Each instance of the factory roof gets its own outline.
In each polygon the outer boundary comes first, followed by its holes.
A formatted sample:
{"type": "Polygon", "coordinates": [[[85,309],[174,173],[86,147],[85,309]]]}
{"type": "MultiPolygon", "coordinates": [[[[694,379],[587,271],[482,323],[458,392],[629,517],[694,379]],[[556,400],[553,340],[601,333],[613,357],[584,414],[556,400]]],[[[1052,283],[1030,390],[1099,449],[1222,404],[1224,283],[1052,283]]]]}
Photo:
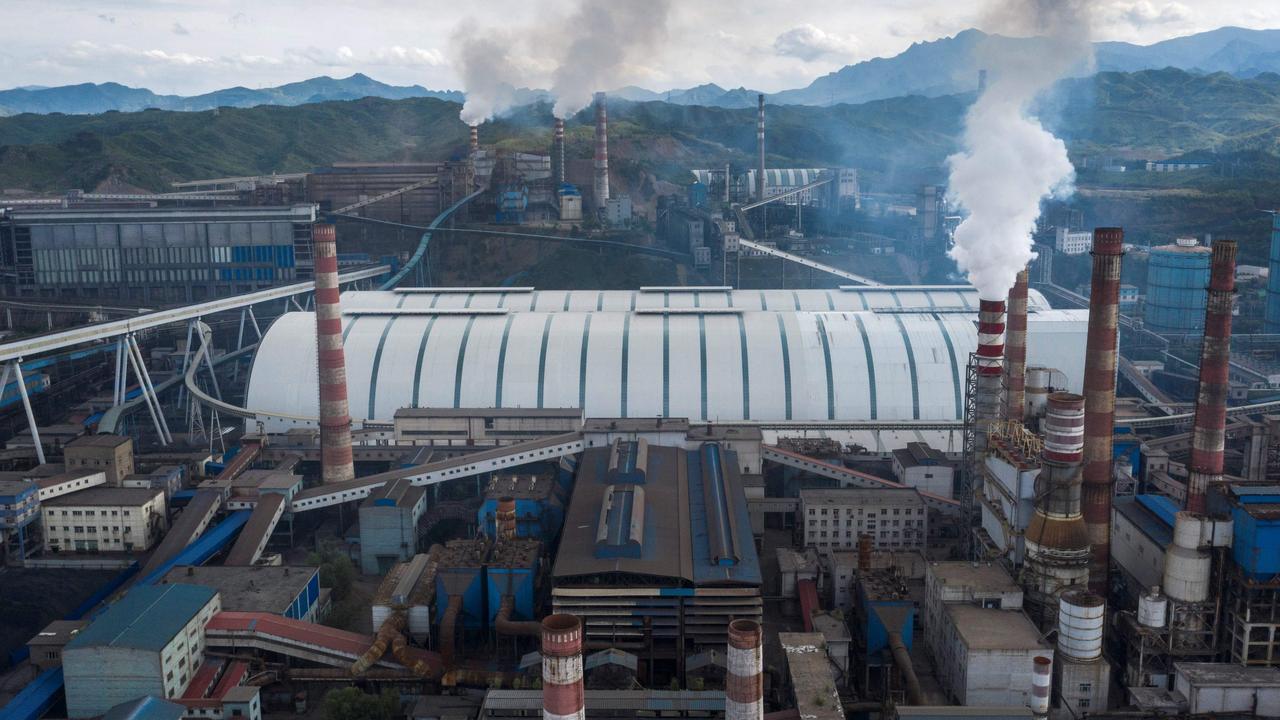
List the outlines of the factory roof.
{"type": "MultiPolygon", "coordinates": [[[[977,343],[973,311],[930,312],[925,301],[906,301],[934,292],[901,289],[899,310],[891,293],[878,293],[887,305],[879,310],[828,309],[825,298],[817,309],[797,310],[793,294],[813,291],[782,291],[783,305],[762,310],[738,303],[709,314],[695,313],[693,293],[669,293],[691,311],[678,314],[596,310],[596,291],[584,308],[564,311],[565,292],[513,294],[505,303],[545,296],[546,312],[511,309],[497,314],[451,314],[343,315],[350,409],[354,421],[390,422],[402,407],[579,409],[587,418],[691,418],[693,426],[703,421],[954,420],[963,418],[964,368],[977,343]]],[[[281,315],[266,334],[253,367],[246,405],[270,413],[317,416],[316,366],[304,360],[315,353],[315,320],[310,312],[281,315]]],[[[1088,312],[1045,310],[1029,316],[1028,363],[1059,367],[1067,377],[1070,390],[1079,391],[1088,312]]],[[[496,309],[501,293],[474,293],[470,310],[496,309]]],[[[438,309],[461,309],[466,295],[439,295],[438,309]]],[[[726,306],[725,293],[703,293],[699,307],[716,310],[711,298],[726,306]]],[[[636,293],[637,297],[662,308],[662,293],[636,293]]],[[[422,296],[388,294],[408,308],[422,296]]],[[[269,430],[288,427],[287,421],[267,420],[269,430]]],[[[832,290],[828,294],[844,303],[846,291],[832,290]]],[[[370,302],[364,310],[392,306],[370,302]]],[[[587,431],[609,430],[593,422],[587,431]]],[[[760,291],[753,291],[756,306],[762,305],[760,291]]]]}
{"type": "Polygon", "coordinates": [[[152,501],[158,496],[163,497],[163,490],[158,488],[130,488],[95,486],[44,501],[44,506],[55,507],[109,506],[139,506],[152,501]]]}
{"type": "Polygon", "coordinates": [[[96,448],[114,448],[132,442],[132,439],[128,436],[105,434],[98,434],[94,435],[85,435],[77,438],[69,442],[65,447],[69,449],[96,448]]]}
{"type": "Polygon", "coordinates": [[[581,418],[581,412],[574,408],[498,408],[490,407],[468,408],[412,407],[398,408],[394,414],[394,418],[447,418],[460,417],[464,418],[481,417],[536,417],[581,418]]]}
{"type": "Polygon", "coordinates": [[[1019,610],[1005,610],[979,607],[965,604],[946,604],[946,610],[961,639],[970,650],[1022,650],[1047,649],[1048,645],[1042,639],[1035,625],[1019,610]]]}
{"type": "Polygon", "coordinates": [[[927,572],[935,577],[943,586],[953,586],[966,587],[988,592],[1008,592],[1017,591],[1021,589],[1002,566],[992,563],[978,563],[967,561],[938,561],[929,563],[927,572]]]}
{"type": "Polygon", "coordinates": [[[656,576],[696,584],[759,585],[762,578],[751,534],[750,521],[735,461],[721,462],[723,484],[710,481],[704,486],[702,452],[649,444],[646,478],[642,485],[608,484],[607,473],[611,447],[588,448],[582,455],[553,572],[556,578],[589,577],[594,581],[601,573],[656,576]],[[633,552],[615,552],[621,545],[633,552]]]}
{"type": "Polygon", "coordinates": [[[231,611],[267,612],[283,614],[319,571],[313,567],[265,566],[177,566],[164,575],[159,582],[163,584],[197,585],[215,589],[220,594],[222,610],[231,611]]]}
{"type": "Polygon", "coordinates": [[[905,468],[925,466],[947,465],[947,459],[945,454],[922,442],[909,442],[906,448],[900,448],[893,451],[895,459],[905,468]]]}
{"type": "Polygon", "coordinates": [[[209,587],[190,585],[158,585],[154,586],[135,586],[121,599],[112,605],[69,643],[66,650],[103,646],[159,651],[172,640],[201,609],[216,597],[216,591],[209,587]]]}
{"type": "Polygon", "coordinates": [[[360,505],[361,509],[377,507],[389,507],[412,508],[425,496],[426,488],[421,486],[415,486],[406,478],[400,478],[384,484],[374,489],[366,499],[360,505]]]}
{"type": "Polygon", "coordinates": [[[65,645],[89,623],[84,620],[54,620],[26,643],[31,646],[51,645],[60,646],[65,645]]]}
{"type": "Polygon", "coordinates": [[[677,417],[644,417],[630,418],[608,417],[592,417],[585,420],[583,426],[583,432],[589,433],[612,432],[648,432],[655,431],[688,433],[690,422],[687,418],[677,417]]]}
{"type": "Polygon", "coordinates": [[[862,506],[873,505],[877,506],[906,504],[923,507],[924,502],[915,488],[882,487],[884,488],[804,488],[800,490],[800,498],[804,505],[855,505],[862,506]]]}
{"type": "Polygon", "coordinates": [[[763,439],[763,432],[757,427],[730,426],[714,424],[691,424],[686,434],[688,440],[697,442],[716,441],[759,441],[763,439]]]}
{"type": "Polygon", "coordinates": [[[102,718],[102,720],[180,720],[186,714],[187,708],[179,703],[149,695],[113,706],[102,718]]]}
{"type": "Polygon", "coordinates": [[[954,718],[1033,718],[1034,714],[1029,707],[991,707],[961,706],[914,706],[898,705],[893,709],[900,720],[908,718],[923,720],[950,720],[954,718]]]}
{"type": "Polygon", "coordinates": [[[508,474],[497,476],[491,479],[485,489],[485,495],[489,498],[495,498],[510,497],[516,499],[545,499],[551,496],[557,487],[555,480],[550,476],[531,474],[508,474]]]}
{"type": "Polygon", "coordinates": [[[792,633],[784,632],[777,635],[786,655],[787,665],[797,709],[800,713],[800,717],[815,720],[843,720],[845,716],[842,707],[842,703],[835,688],[835,682],[824,645],[825,641],[822,633],[792,633]]]}
{"type": "Polygon", "coordinates": [[[1225,663],[1207,663],[1179,662],[1174,665],[1175,672],[1189,681],[1192,686],[1243,687],[1280,687],[1280,668],[1272,667],[1251,667],[1225,663]]]}
{"type": "Polygon", "coordinates": [[[20,480],[0,479],[0,497],[15,497],[39,491],[39,487],[36,483],[24,480],[20,480]]]}
{"type": "Polygon", "coordinates": [[[1114,512],[1125,518],[1133,524],[1152,541],[1164,548],[1171,543],[1173,534],[1171,525],[1149,507],[1132,498],[1118,497],[1113,502],[1114,512]]]}

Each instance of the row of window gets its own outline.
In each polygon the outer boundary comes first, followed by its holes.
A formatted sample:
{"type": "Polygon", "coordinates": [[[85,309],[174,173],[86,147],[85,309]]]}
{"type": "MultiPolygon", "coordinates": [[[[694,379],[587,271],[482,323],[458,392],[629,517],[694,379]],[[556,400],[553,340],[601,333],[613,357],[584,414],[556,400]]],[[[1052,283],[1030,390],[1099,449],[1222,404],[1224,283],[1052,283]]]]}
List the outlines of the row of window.
{"type": "MultiPolygon", "coordinates": [[[[97,526],[62,526],[62,530],[65,532],[96,534],[98,529],[97,526]]],[[[125,525],[122,531],[120,526],[101,526],[102,533],[113,532],[121,532],[126,535],[131,534],[131,528],[125,525]]],[[[50,531],[56,531],[58,526],[50,526],[50,531]]]]}
{"type": "MultiPolygon", "coordinates": [[[[70,515],[74,517],[85,516],[90,517],[94,517],[99,511],[90,510],[71,510],[70,515]]],[[[110,516],[115,517],[121,512],[125,518],[131,515],[130,509],[119,510],[110,510],[110,516]]],[[[60,513],[63,517],[68,516],[69,511],[61,509],[60,513]]],[[[100,512],[102,517],[108,517],[108,510],[102,510],[100,512]]],[[[52,509],[48,513],[52,514],[52,509]]]]}
{"type": "MultiPolygon", "coordinates": [[[[896,516],[901,515],[924,515],[925,511],[923,507],[913,509],[911,508],[892,508],[892,515],[896,516]]],[[[810,507],[807,514],[811,516],[819,515],[828,516],[828,508],[814,508],[810,507]]],[[[847,514],[855,517],[863,515],[863,508],[859,507],[852,507],[847,509],[847,514]]],[[[830,508],[830,514],[839,517],[841,514],[841,508],[830,508]]],[[[879,509],[879,516],[888,516],[890,508],[882,508],[879,509]]],[[[866,509],[866,515],[877,515],[876,510],[874,508],[866,509]]]]}

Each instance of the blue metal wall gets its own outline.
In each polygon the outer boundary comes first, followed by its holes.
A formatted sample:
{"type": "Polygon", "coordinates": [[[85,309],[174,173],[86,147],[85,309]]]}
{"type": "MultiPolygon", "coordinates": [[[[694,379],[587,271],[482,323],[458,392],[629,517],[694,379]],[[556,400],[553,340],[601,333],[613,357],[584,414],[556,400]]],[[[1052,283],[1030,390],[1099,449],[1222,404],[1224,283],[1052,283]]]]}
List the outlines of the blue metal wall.
{"type": "Polygon", "coordinates": [[[487,580],[488,614],[489,622],[493,621],[501,607],[503,596],[509,593],[514,596],[515,619],[535,620],[535,585],[537,566],[537,560],[532,566],[524,568],[512,568],[490,567],[486,568],[487,580]]]}
{"type": "Polygon", "coordinates": [[[1193,334],[1202,333],[1209,275],[1210,253],[1204,251],[1194,252],[1187,248],[1172,249],[1156,248],[1151,251],[1148,269],[1148,281],[1144,320],[1146,327],[1154,332],[1172,334],[1193,334]]]}
{"type": "Polygon", "coordinates": [[[1237,500],[1238,504],[1233,508],[1234,534],[1232,553],[1234,561],[1251,577],[1258,579],[1268,579],[1280,574],[1280,519],[1266,517],[1274,512],[1261,510],[1251,513],[1249,505],[1262,505],[1273,506],[1280,502],[1280,495],[1266,494],[1240,496],[1237,500]]]}
{"type": "Polygon", "coordinates": [[[1269,257],[1269,274],[1267,294],[1267,300],[1264,333],[1280,333],[1280,214],[1273,214],[1273,227],[1269,257]]]}

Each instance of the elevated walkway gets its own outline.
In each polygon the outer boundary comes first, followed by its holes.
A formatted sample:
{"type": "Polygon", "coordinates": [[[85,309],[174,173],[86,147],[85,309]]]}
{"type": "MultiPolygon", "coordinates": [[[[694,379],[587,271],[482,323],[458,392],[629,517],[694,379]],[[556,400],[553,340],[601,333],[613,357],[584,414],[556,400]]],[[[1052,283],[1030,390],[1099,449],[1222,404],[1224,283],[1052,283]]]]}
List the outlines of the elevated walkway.
{"type": "Polygon", "coordinates": [[[223,500],[222,494],[214,490],[198,490],[165,535],[142,569],[140,576],[146,578],[174,558],[203,533],[221,507],[223,500]]]}
{"type": "MultiPolygon", "coordinates": [[[[847,468],[818,460],[774,446],[765,445],[761,447],[763,460],[806,471],[824,477],[837,480],[843,484],[863,488],[904,488],[908,486],[847,468]]],[[[949,514],[958,514],[961,508],[960,503],[956,500],[925,491],[918,491],[927,508],[949,514]]]]}
{"type": "Polygon", "coordinates": [[[855,282],[870,286],[881,286],[881,283],[859,275],[813,261],[805,257],[783,251],[746,239],[739,239],[739,245],[743,248],[766,255],[775,257],[855,282]]]}
{"type": "Polygon", "coordinates": [[[266,493],[260,495],[244,527],[239,534],[235,543],[229,552],[224,563],[229,566],[247,566],[255,564],[262,554],[272,533],[283,515],[285,507],[285,496],[278,493],[266,493]]]}
{"type": "MultiPolygon", "coordinates": [[[[344,669],[348,669],[373,643],[373,637],[322,626],[269,613],[224,611],[215,615],[206,627],[207,646],[233,652],[242,649],[251,649],[283,655],[300,660],[344,669]]],[[[413,655],[416,660],[425,660],[428,666],[439,670],[442,666],[438,654],[415,649],[413,655]]],[[[374,666],[402,670],[403,666],[393,661],[381,660],[374,666]]]]}

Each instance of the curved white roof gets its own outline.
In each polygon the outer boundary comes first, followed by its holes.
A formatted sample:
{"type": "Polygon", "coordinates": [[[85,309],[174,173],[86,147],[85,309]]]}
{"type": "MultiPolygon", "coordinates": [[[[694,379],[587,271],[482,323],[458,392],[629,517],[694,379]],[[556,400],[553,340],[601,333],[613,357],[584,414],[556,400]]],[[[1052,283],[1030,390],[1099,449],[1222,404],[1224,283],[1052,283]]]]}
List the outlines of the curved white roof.
{"type": "MultiPolygon", "coordinates": [[[[735,310],[604,312],[466,311],[423,308],[347,309],[344,326],[350,413],[357,424],[366,419],[389,421],[401,407],[463,407],[582,408],[588,417],[687,417],[691,419],[781,421],[961,419],[965,363],[976,346],[975,315],[955,312],[827,312],[735,310]]],[[[278,318],[261,342],[249,384],[246,405],[256,410],[307,416],[317,415],[314,315],[296,312],[278,318]]],[[[1083,365],[1087,312],[1046,310],[1031,316],[1029,324],[1029,362],[1063,369],[1078,392],[1083,365]]]]}
{"type": "MultiPolygon", "coordinates": [[[[856,311],[899,308],[978,309],[978,294],[972,286],[845,286],[838,289],[755,290],[685,287],[662,288],[658,287],[635,290],[538,290],[530,288],[404,288],[388,291],[349,291],[341,295],[343,309],[403,307],[407,308],[478,309],[501,308],[515,311],[564,312],[627,311],[660,308],[730,308],[761,311],[856,311]]],[[[1050,305],[1037,290],[1029,291],[1028,308],[1033,312],[1050,309],[1050,305]]]]}

